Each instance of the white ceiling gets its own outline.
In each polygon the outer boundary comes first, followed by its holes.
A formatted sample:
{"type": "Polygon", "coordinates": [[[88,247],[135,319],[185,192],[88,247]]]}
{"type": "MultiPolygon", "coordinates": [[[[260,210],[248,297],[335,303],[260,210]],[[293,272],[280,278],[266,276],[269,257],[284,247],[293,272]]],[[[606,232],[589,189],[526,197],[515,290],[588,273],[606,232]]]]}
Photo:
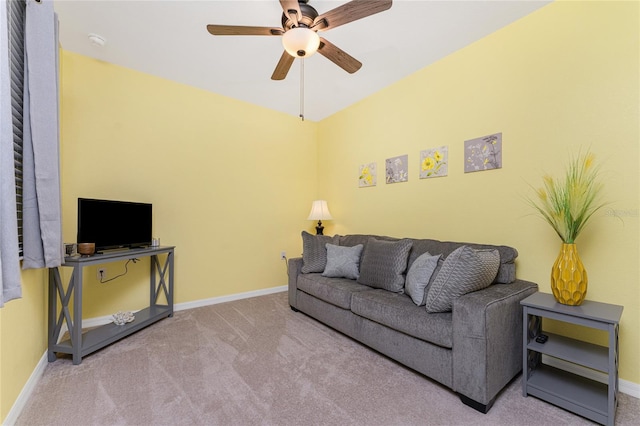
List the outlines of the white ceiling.
{"type": "MultiPolygon", "coordinates": [[[[282,10],[277,0],[57,0],[53,3],[60,21],[60,41],[63,49],[279,111],[296,116],[300,114],[300,60],[294,63],[285,81],[272,81],[270,77],[283,51],[280,36],[211,36],[206,29],[207,24],[239,25],[280,27],[282,10]],[[106,38],[106,45],[98,48],[89,41],[90,32],[106,38]]],[[[319,121],[511,23],[549,3],[544,0],[461,1],[395,0],[390,10],[323,32],[323,37],[363,63],[362,69],[350,75],[318,53],[306,59],[304,69],[304,115],[307,120],[319,121]]],[[[331,0],[310,0],[309,4],[321,14],[347,2],[331,0]]]]}

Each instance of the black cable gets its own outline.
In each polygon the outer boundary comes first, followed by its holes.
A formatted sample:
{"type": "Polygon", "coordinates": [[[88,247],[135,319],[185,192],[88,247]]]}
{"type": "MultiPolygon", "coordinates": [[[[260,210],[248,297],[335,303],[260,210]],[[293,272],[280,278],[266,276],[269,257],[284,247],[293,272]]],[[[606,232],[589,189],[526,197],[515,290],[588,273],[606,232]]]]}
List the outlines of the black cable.
{"type": "Polygon", "coordinates": [[[102,279],[98,282],[102,283],[107,283],[125,275],[128,273],[128,266],[129,262],[133,261],[134,265],[139,259],[133,258],[128,260],[127,261],[125,264],[125,272],[119,275],[118,275],[106,280],[102,280],[102,279]]]}

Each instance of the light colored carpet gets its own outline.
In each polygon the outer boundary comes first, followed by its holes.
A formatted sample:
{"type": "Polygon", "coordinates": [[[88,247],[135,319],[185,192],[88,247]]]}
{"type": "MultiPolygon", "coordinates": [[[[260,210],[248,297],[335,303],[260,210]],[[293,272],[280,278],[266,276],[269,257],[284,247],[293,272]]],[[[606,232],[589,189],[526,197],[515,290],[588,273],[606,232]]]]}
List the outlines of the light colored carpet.
{"type": "MultiPolygon", "coordinates": [[[[318,425],[581,425],[592,422],[532,397],[522,398],[519,376],[502,392],[488,414],[482,414],[462,404],[456,394],[435,382],[406,368],[304,315],[290,310],[285,292],[183,311],[87,357],[76,367],[67,356],[49,364],[40,382],[18,420],[17,425],[318,425]]],[[[640,400],[620,393],[616,425],[640,425],[640,400]]]]}

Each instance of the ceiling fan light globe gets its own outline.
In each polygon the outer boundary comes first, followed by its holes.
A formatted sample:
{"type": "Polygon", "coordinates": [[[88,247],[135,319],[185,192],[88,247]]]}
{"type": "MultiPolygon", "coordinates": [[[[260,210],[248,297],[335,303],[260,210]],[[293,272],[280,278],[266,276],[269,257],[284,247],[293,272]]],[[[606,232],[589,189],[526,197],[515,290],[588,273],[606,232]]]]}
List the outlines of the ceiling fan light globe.
{"type": "Polygon", "coordinates": [[[318,50],[320,43],[320,39],[317,33],[314,31],[304,27],[296,27],[285,32],[282,37],[282,42],[285,49],[290,55],[297,58],[308,57],[314,54],[318,50]]]}

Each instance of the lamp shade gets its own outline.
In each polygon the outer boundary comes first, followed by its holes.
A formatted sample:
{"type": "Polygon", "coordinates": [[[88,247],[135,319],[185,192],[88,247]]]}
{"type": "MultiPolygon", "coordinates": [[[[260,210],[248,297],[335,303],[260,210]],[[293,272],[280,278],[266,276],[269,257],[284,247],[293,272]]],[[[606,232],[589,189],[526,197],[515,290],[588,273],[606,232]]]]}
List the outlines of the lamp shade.
{"type": "Polygon", "coordinates": [[[313,201],[311,210],[309,215],[308,220],[331,220],[333,219],[327,205],[327,202],[324,200],[317,200],[313,201]]]}
{"type": "Polygon", "coordinates": [[[296,27],[285,32],[282,37],[282,42],[285,49],[290,55],[297,58],[308,57],[314,54],[318,49],[320,42],[319,36],[316,32],[305,27],[296,27]]]}

